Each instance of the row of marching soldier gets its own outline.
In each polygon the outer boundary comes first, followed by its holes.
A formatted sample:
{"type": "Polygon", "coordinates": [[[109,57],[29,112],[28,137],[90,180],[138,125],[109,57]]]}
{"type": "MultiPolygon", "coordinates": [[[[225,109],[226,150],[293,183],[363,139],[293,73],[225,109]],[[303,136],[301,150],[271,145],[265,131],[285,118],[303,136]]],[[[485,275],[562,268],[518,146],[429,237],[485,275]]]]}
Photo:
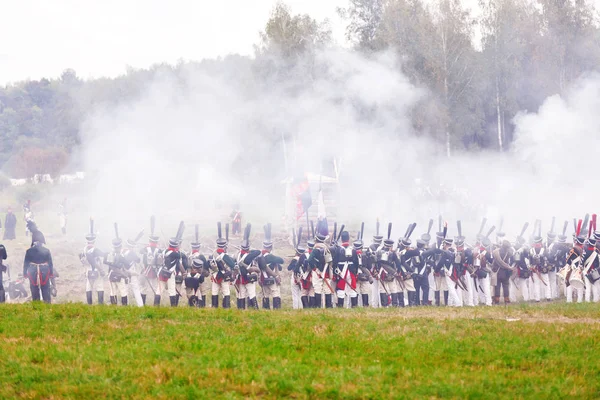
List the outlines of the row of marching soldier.
{"type": "MultiPolygon", "coordinates": [[[[180,298],[185,298],[189,306],[230,308],[233,295],[238,309],[253,308],[278,309],[282,307],[282,280],[284,269],[289,270],[293,308],[348,307],[465,306],[490,305],[523,301],[549,301],[565,296],[568,301],[600,301],[599,239],[600,232],[596,231],[596,215],[573,222],[573,243],[568,243],[567,230],[569,223],[565,222],[560,233],[555,232],[554,218],[545,239],[541,235],[541,221],[535,221],[531,234],[525,239],[529,226],[526,222],[514,241],[509,241],[502,229],[502,222],[486,230],[485,218],[471,245],[466,240],[459,220],[456,224],[456,236],[450,238],[448,225],[439,218],[437,234],[432,235],[433,220],[429,221],[428,229],[412,243],[417,223],[410,224],[397,241],[392,239],[392,223],[388,224],[387,236],[381,235],[378,221],[371,243],[367,245],[363,242],[364,225],[353,235],[342,226],[338,233],[336,223],[331,235],[327,228],[316,231],[311,223],[306,236],[300,227],[292,239],[296,253],[286,261],[273,253],[272,224],[264,225],[264,239],[260,249],[253,249],[250,242],[251,224],[246,225],[239,246],[230,243],[228,223],[223,236],[222,227],[218,222],[215,248],[203,255],[196,224],[190,253],[181,249],[184,226],[182,221],[167,246],[159,246],[160,238],[155,231],[155,219],[151,218],[147,245],[139,246],[143,231],[133,239],[120,239],[117,223],[111,251],[103,252],[96,247],[93,219],[80,258],[86,269],[86,299],[88,303],[105,303],[105,289],[111,304],[128,305],[130,296],[136,306],[159,305],[167,298],[171,306],[178,306],[180,298]],[[234,255],[229,252],[231,247],[237,248],[234,255]]],[[[25,258],[23,275],[28,277],[37,294],[34,298],[50,302],[51,293],[56,290],[52,260],[42,235],[33,223],[31,227],[33,240],[25,258]]]]}

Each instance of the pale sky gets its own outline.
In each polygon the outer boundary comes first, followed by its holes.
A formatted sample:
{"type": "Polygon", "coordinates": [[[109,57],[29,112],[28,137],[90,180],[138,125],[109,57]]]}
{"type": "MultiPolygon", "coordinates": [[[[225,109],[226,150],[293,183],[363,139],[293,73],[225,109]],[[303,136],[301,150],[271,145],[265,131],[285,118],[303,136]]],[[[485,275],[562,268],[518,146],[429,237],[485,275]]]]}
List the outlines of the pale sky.
{"type": "MultiPolygon", "coordinates": [[[[180,60],[198,60],[233,54],[249,55],[253,53],[253,45],[259,41],[259,33],[263,28],[277,0],[57,0],[0,0],[0,14],[3,20],[0,24],[0,85],[21,80],[58,77],[67,68],[73,68],[81,78],[89,78],[105,76],[113,77],[124,73],[127,67],[146,68],[155,63],[167,62],[172,64],[180,60]]],[[[282,0],[292,8],[292,13],[307,13],[318,20],[329,19],[335,41],[342,46],[347,45],[344,36],[344,23],[336,13],[336,8],[348,5],[348,0],[282,0]]],[[[464,4],[477,14],[477,0],[462,0],[464,4]]],[[[600,4],[600,0],[590,0],[597,8],[600,4]]]]}
{"type": "MultiPolygon", "coordinates": [[[[64,69],[73,67],[82,78],[119,75],[124,72],[127,65],[140,69],[161,62],[175,63],[179,59],[198,60],[236,53],[248,55],[253,53],[253,45],[259,41],[259,31],[263,29],[276,0],[84,0],[0,0],[0,14],[3,18],[0,27],[0,85],[20,80],[59,76],[64,69]]],[[[336,12],[336,7],[346,5],[346,0],[285,0],[294,13],[307,13],[319,20],[329,17],[336,41],[344,44],[344,31],[342,23],[336,12]]]]}

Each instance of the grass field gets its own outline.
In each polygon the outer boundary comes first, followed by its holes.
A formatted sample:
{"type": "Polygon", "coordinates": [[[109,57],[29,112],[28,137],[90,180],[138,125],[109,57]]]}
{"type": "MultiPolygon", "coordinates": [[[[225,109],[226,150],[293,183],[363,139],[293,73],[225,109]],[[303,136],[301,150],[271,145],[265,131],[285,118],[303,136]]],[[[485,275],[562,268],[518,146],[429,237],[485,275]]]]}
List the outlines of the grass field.
{"type": "Polygon", "coordinates": [[[254,398],[537,398],[600,398],[600,364],[597,353],[600,331],[600,307],[596,304],[552,304],[544,306],[518,306],[506,308],[366,310],[254,311],[117,307],[105,306],[24,304],[0,306],[0,380],[0,398],[254,398]]]}

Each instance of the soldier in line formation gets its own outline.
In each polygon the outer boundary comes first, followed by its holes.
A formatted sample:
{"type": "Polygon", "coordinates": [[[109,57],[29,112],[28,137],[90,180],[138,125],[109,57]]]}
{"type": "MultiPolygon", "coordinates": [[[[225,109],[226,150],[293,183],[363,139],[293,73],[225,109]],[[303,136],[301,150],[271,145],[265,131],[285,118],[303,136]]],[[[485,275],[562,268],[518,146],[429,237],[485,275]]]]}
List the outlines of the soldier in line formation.
{"type": "Polygon", "coordinates": [[[222,234],[222,225],[218,222],[218,237],[216,241],[216,248],[208,258],[201,254],[197,225],[195,235],[195,242],[191,243],[191,251],[189,255],[181,249],[184,226],[181,221],[176,237],[170,238],[166,250],[159,249],[158,244],[160,237],[155,234],[155,221],[152,216],[149,243],[139,254],[135,250],[142,234],[136,238],[127,240],[125,249],[116,224],[112,252],[105,253],[95,247],[94,221],[90,219],[90,232],[86,237],[86,245],[80,256],[81,261],[86,270],[86,296],[88,304],[93,304],[93,292],[96,291],[99,305],[104,303],[104,282],[108,279],[110,294],[110,303],[114,305],[120,301],[121,305],[128,305],[129,293],[133,293],[137,306],[144,306],[148,295],[153,295],[155,307],[160,305],[163,292],[168,295],[171,306],[177,307],[185,284],[185,295],[189,306],[219,308],[219,297],[222,297],[222,308],[231,308],[231,286],[235,287],[237,294],[237,309],[258,308],[256,293],[256,282],[261,286],[262,302],[263,308],[281,308],[281,281],[280,274],[284,260],[272,254],[271,224],[265,226],[265,237],[262,250],[251,250],[249,240],[251,225],[247,225],[244,231],[244,238],[237,255],[233,256],[228,253],[229,240],[229,223],[225,228],[225,238],[222,234]],[[206,302],[210,295],[210,305],[206,302]]]}
{"type": "MultiPolygon", "coordinates": [[[[569,301],[600,301],[600,270],[599,265],[600,231],[595,231],[596,217],[576,222],[572,245],[567,243],[566,222],[561,235],[554,232],[554,221],[545,241],[541,235],[541,221],[536,221],[532,236],[526,240],[527,222],[513,243],[505,239],[501,222],[494,242],[490,237],[497,228],[491,227],[484,235],[485,218],[472,245],[465,241],[460,221],[457,222],[457,237],[449,238],[447,224],[441,222],[432,244],[432,219],[427,230],[414,244],[411,238],[417,223],[410,224],[402,237],[396,242],[391,238],[392,224],[388,224],[387,237],[380,235],[378,222],[371,244],[366,247],[363,241],[364,223],[353,241],[343,225],[338,234],[336,223],[332,236],[323,231],[315,232],[313,225],[304,247],[302,229],[294,234],[295,255],[286,268],[290,272],[295,308],[347,307],[466,306],[489,305],[522,301],[556,300],[562,292],[569,301]]],[[[81,257],[87,268],[87,302],[93,304],[92,290],[97,290],[98,303],[103,303],[105,276],[109,283],[111,304],[128,305],[128,292],[132,293],[138,306],[146,305],[147,296],[154,295],[154,305],[160,305],[162,295],[167,293],[171,306],[177,306],[184,292],[189,306],[218,308],[220,301],[223,308],[231,308],[231,286],[235,289],[238,309],[259,308],[258,296],[262,297],[262,309],[281,309],[281,275],[284,259],[273,254],[271,224],[265,225],[262,249],[252,249],[249,240],[252,225],[246,225],[240,247],[229,244],[229,223],[223,238],[222,225],[218,222],[216,247],[208,257],[201,254],[197,225],[196,237],[189,254],[181,250],[183,222],[165,250],[159,249],[152,218],[148,245],[139,253],[135,250],[142,233],[135,240],[127,240],[124,249],[116,228],[112,252],[105,254],[94,247],[93,225],[86,239],[87,244],[81,257]],[[237,254],[229,255],[229,246],[239,249],[237,254]]]]}
{"type": "Polygon", "coordinates": [[[574,222],[573,244],[567,244],[566,221],[561,235],[554,232],[554,221],[545,241],[541,234],[541,221],[536,221],[532,236],[526,241],[525,236],[529,223],[525,224],[513,244],[505,238],[506,234],[499,229],[494,242],[489,238],[496,229],[492,226],[484,236],[485,218],[472,246],[462,234],[461,222],[457,222],[458,235],[453,238],[448,237],[448,227],[440,221],[435,243],[431,243],[432,219],[426,232],[413,244],[410,238],[416,226],[412,223],[396,244],[391,238],[392,224],[388,225],[387,239],[379,234],[379,222],[370,246],[365,248],[363,241],[364,223],[352,244],[347,232],[342,229],[338,237],[335,225],[332,237],[312,231],[314,239],[307,240],[308,251],[300,245],[301,231],[296,246],[296,254],[288,268],[293,274],[296,287],[292,294],[300,295],[301,308],[334,307],[333,296],[337,297],[337,307],[357,307],[360,303],[365,307],[398,307],[427,305],[466,306],[505,304],[518,301],[539,301],[557,299],[562,291],[570,303],[575,295],[578,301],[600,301],[600,231],[596,231],[596,215],[574,222]]]}

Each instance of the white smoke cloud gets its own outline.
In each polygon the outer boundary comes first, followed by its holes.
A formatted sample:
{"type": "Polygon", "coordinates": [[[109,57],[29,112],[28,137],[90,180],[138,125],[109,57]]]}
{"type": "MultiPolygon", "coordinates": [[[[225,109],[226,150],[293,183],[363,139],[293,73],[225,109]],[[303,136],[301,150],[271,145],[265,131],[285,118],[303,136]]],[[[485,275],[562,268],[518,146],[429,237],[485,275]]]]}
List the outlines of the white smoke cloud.
{"type": "Polygon", "coordinates": [[[417,234],[425,230],[426,220],[441,214],[451,222],[451,235],[455,235],[454,220],[463,219],[466,233],[472,235],[485,215],[495,224],[503,215],[507,234],[514,238],[523,222],[541,218],[547,230],[552,215],[561,221],[594,209],[594,198],[584,177],[592,175],[594,159],[588,153],[598,141],[600,95],[597,76],[581,81],[563,97],[550,97],[537,112],[519,114],[516,119],[516,140],[510,153],[458,153],[448,160],[432,140],[414,135],[409,117],[413,106],[428,93],[412,85],[400,71],[398,60],[387,52],[369,60],[351,51],[331,50],[316,54],[310,81],[280,80],[259,80],[253,72],[250,60],[243,58],[228,58],[219,68],[188,66],[177,77],[167,72],[158,73],[137,100],[98,110],[83,125],[83,155],[88,173],[95,178],[86,204],[98,218],[144,224],[152,213],[167,221],[170,235],[180,219],[214,225],[231,204],[240,201],[248,219],[258,225],[267,221],[278,222],[284,210],[284,188],[280,180],[297,172],[319,172],[320,161],[334,156],[341,160],[339,220],[355,227],[364,220],[371,234],[375,218],[396,223],[392,237],[400,236],[409,222],[418,221],[417,234]],[[281,137],[286,141],[289,168],[286,172],[281,137]]]}

